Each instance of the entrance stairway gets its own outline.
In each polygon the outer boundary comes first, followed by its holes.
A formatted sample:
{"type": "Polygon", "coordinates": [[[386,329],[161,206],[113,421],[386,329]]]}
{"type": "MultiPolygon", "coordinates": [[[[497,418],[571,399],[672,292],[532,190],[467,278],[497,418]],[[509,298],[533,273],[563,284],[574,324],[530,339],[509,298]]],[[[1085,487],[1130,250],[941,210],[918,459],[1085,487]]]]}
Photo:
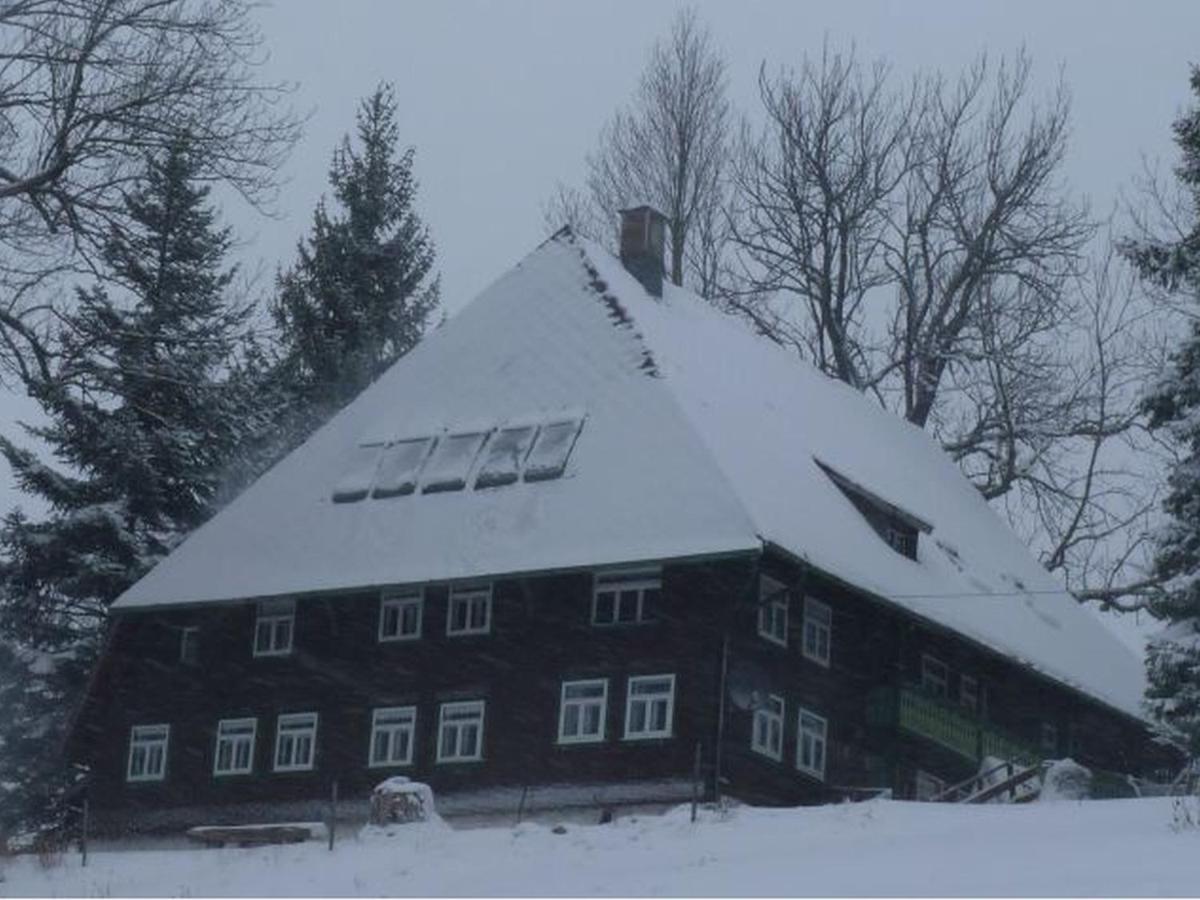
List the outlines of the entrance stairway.
{"type": "Polygon", "coordinates": [[[984,803],[992,801],[1015,803],[1028,802],[1037,798],[1041,791],[1041,777],[1045,771],[1047,763],[1030,764],[1009,760],[982,770],[971,778],[950,787],[933,798],[933,802],[968,803],[984,803]]]}

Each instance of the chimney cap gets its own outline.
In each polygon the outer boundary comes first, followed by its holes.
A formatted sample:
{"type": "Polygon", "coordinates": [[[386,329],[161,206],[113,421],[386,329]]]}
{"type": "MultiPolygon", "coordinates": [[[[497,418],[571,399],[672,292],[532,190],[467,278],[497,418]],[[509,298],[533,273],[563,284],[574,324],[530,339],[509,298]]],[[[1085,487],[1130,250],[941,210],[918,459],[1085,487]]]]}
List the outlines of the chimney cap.
{"type": "Polygon", "coordinates": [[[648,213],[657,218],[665,222],[666,216],[655,208],[647,204],[639,205],[618,210],[619,213],[623,216],[640,213],[648,213]]]}

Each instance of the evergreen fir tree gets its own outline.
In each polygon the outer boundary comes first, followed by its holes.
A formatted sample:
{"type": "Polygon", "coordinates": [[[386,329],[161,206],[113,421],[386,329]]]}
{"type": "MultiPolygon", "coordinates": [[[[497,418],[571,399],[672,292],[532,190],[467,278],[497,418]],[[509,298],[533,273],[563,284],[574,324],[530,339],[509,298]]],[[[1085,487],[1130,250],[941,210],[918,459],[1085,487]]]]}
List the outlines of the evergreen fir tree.
{"type": "MultiPolygon", "coordinates": [[[[0,635],[9,640],[11,666],[23,658],[72,662],[67,666],[45,666],[44,686],[23,696],[25,715],[45,724],[50,737],[28,749],[46,758],[59,745],[68,710],[78,699],[102,634],[107,606],[210,514],[238,448],[256,421],[245,386],[230,374],[248,311],[233,307],[227,297],[235,271],[224,263],[232,240],[228,229],[219,227],[205,187],[195,181],[199,165],[185,140],[149,159],[144,188],[125,199],[132,227],[112,234],[103,255],[107,270],[101,285],[77,291],[77,306],[62,322],[55,365],[50,377],[29,386],[47,414],[48,425],[26,428],[52,449],[58,469],[3,437],[0,446],[23,491],[42,497],[51,511],[45,519],[33,522],[18,510],[8,514],[0,531],[0,635]]],[[[47,773],[18,752],[0,754],[0,781],[34,805],[54,790],[35,772],[47,773]]],[[[0,723],[6,747],[21,746],[21,718],[0,723]]],[[[24,813],[28,805],[0,795],[0,809],[24,813]]]]}
{"type": "Polygon", "coordinates": [[[357,147],[346,136],[334,155],[329,177],[337,212],[332,214],[324,199],[317,205],[310,236],[298,246],[299,260],[292,269],[280,275],[274,312],[284,352],[286,377],[302,410],[299,439],[352,399],[378,375],[419,341],[439,303],[439,280],[431,275],[435,256],[432,240],[414,209],[416,186],[412,171],[414,149],[397,152],[396,99],[392,87],[383,84],[361,104],[357,116],[357,147]]]}
{"type": "MultiPolygon", "coordinates": [[[[1151,608],[1166,624],[1149,644],[1147,662],[1149,685],[1147,696],[1153,714],[1183,732],[1194,755],[1200,755],[1200,320],[1192,322],[1189,336],[1173,355],[1167,371],[1147,395],[1143,405],[1151,427],[1165,432],[1182,453],[1168,480],[1168,493],[1162,506],[1169,519],[1157,537],[1155,567],[1167,586],[1165,594],[1151,608]]],[[[1133,243],[1126,250],[1145,275],[1170,288],[1188,293],[1195,300],[1200,300],[1200,106],[1179,119],[1174,126],[1176,140],[1184,159],[1175,174],[1191,194],[1196,215],[1190,232],[1178,241],[1133,243]]],[[[1200,68],[1194,68],[1190,79],[1193,92],[1200,98],[1200,68]]]]}

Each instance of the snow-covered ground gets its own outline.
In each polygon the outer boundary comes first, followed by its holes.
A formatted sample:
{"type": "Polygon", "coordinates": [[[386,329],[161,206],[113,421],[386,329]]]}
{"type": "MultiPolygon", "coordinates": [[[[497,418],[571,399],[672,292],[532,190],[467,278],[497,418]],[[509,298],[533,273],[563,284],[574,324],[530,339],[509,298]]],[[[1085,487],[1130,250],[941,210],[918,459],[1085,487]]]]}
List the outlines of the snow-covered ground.
{"type": "Polygon", "coordinates": [[[35,857],[4,861],[0,896],[405,895],[1195,895],[1200,889],[1200,830],[1174,830],[1171,800],[1147,799],[972,807],[880,801],[828,807],[781,810],[736,808],[723,815],[706,810],[693,826],[684,807],[662,816],[627,817],[606,825],[567,825],[561,834],[544,824],[454,830],[438,825],[405,826],[392,838],[352,838],[341,841],[331,854],[321,843],[252,849],[131,850],[94,853],[85,870],[76,854],[47,869],[35,857]]]}

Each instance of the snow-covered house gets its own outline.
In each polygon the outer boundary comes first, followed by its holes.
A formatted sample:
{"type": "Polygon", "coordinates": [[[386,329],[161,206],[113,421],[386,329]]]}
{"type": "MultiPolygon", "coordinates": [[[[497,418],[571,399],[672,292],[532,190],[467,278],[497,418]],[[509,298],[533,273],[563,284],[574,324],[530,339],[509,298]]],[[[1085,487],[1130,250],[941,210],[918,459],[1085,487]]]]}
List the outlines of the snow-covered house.
{"type": "Polygon", "coordinates": [[[625,214],[621,260],[564,230],[545,242],[398,363],[118,600],[109,647],[74,735],[77,755],[90,765],[92,809],[146,823],[277,817],[326,800],[336,779],[342,797],[363,797],[388,774],[407,774],[433,784],[443,810],[687,796],[698,751],[704,785],[761,802],[821,801],[888,786],[901,796],[927,796],[976,770],[982,760],[1067,756],[1126,773],[1156,764],[1140,709],[1141,663],[1045,572],[929,437],[662,278],[662,221],[644,207],[625,214]]]}

